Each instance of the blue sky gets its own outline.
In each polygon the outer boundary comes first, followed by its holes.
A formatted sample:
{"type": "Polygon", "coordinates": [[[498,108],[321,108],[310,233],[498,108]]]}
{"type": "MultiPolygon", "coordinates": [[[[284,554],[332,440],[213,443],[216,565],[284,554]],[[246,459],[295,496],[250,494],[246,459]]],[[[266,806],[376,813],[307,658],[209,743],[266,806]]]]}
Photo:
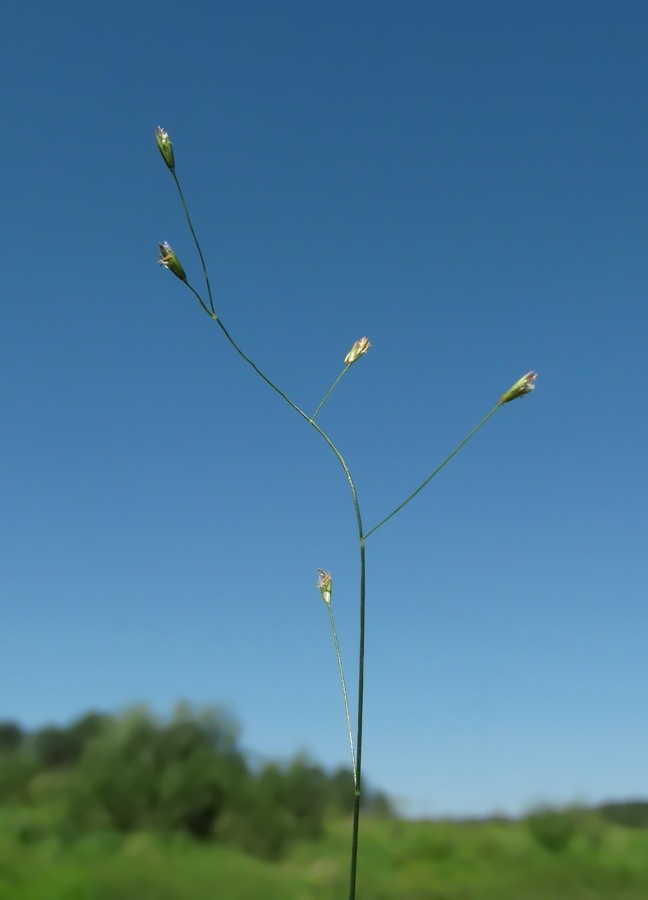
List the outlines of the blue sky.
{"type": "Polygon", "coordinates": [[[367,529],[399,503],[491,407],[502,390],[531,368],[539,371],[537,391],[499,411],[479,435],[405,511],[368,540],[365,772],[413,814],[518,812],[533,804],[647,795],[646,421],[643,371],[647,330],[648,132],[645,38],[648,10],[641,2],[340,2],[219,3],[7,4],[3,31],[3,274],[0,589],[2,602],[1,715],[32,726],[144,701],[164,713],[179,699],[225,706],[242,722],[244,745],[269,756],[287,757],[302,748],[328,766],[347,762],[343,715],[326,613],[315,587],[317,566],[333,571],[336,616],[353,699],[357,629],[357,553],[352,506],[343,475],[325,444],[241,363],[180,282],[156,264],[158,241],[169,240],[197,286],[200,271],[172,184],[152,139],[158,122],[173,136],[179,174],[208,260],[220,316],[245,349],[297,403],[314,410],[354,340],[367,334],[373,348],[348,374],[320,417],[355,474],[367,529]]]}

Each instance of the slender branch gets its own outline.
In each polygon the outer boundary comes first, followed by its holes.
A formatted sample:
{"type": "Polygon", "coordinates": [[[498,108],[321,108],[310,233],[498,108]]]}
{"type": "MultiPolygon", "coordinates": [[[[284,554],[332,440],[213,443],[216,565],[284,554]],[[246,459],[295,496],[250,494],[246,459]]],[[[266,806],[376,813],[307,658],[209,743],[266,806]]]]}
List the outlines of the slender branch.
{"type": "MultiPolygon", "coordinates": [[[[207,290],[211,312],[215,318],[215,311],[212,293],[205,260],[196,234],[194,229],[179,181],[174,170],[170,170],[177,188],[186,219],[200,259],[207,290]]],[[[202,300],[199,302],[204,306],[202,300]]]]}
{"type": "Polygon", "coordinates": [[[357,786],[357,775],[355,754],[352,728],[348,702],[348,698],[342,660],[335,624],[331,603],[326,603],[333,638],[342,690],[350,751],[351,755],[354,786],[357,786]]]}
{"type": "Polygon", "coordinates": [[[300,408],[279,388],[269,379],[249,357],[245,354],[231,335],[221,320],[218,318],[217,323],[223,333],[231,345],[244,361],[248,363],[258,375],[302,417],[308,422],[312,423],[310,417],[300,408]]]}
{"type": "Polygon", "coordinates": [[[335,454],[345,473],[352,495],[357,525],[359,540],[363,540],[362,524],[356,487],[347,464],[336,446],[323,429],[288,397],[283,391],[274,384],[242,350],[231,335],[221,320],[217,318],[217,323],[229,342],[236,351],[271,388],[277,393],[304,419],[319,433],[335,454]]]}
{"type": "MultiPolygon", "coordinates": [[[[179,181],[174,170],[172,175],[177,188],[192,236],[201,260],[211,308],[211,313],[198,293],[187,281],[183,282],[194,294],[203,309],[211,318],[215,320],[230,344],[241,357],[245,361],[253,368],[256,373],[304,419],[320,434],[334,452],[343,468],[351,490],[356,517],[359,539],[363,539],[362,525],[356,489],[350,472],[342,456],[337,448],[320,426],[300,408],[279,388],[275,385],[243,351],[231,335],[221,320],[216,315],[206,266],[199,242],[194,231],[179,181]]],[[[342,377],[343,371],[337,380],[342,377]]]]}
{"type": "Polygon", "coordinates": [[[314,421],[327,400],[337,386],[340,381],[344,375],[350,367],[349,365],[345,365],[343,369],[338,376],[331,387],[320,402],[312,417],[313,422],[314,421]]]}
{"type": "Polygon", "coordinates": [[[420,486],[387,516],[365,534],[365,540],[375,532],[407,505],[447,464],[500,408],[501,404],[500,401],[469,433],[460,443],[423,482],[420,486]]]}
{"type": "Polygon", "coordinates": [[[217,316],[208,308],[199,294],[194,288],[188,281],[184,281],[184,283],[195,296],[199,303],[202,308],[211,319],[218,321],[217,316]]]}

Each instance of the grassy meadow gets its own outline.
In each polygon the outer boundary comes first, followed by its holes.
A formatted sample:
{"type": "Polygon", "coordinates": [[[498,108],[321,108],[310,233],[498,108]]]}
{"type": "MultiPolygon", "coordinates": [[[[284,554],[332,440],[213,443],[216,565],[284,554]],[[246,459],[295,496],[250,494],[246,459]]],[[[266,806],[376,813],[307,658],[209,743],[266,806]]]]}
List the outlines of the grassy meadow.
{"type": "MultiPolygon", "coordinates": [[[[359,896],[365,900],[563,900],[637,900],[648,897],[648,831],[610,823],[593,811],[545,816],[544,833],[528,821],[471,823],[413,822],[367,816],[363,823],[359,876],[359,896]]],[[[203,843],[182,835],[163,836],[140,832],[123,835],[100,831],[71,842],[51,837],[34,841],[18,827],[19,809],[4,815],[0,840],[0,900],[246,900],[251,897],[272,900],[330,900],[346,897],[350,819],[329,820],[320,839],[294,842],[280,861],[257,859],[236,848],[203,843]]]]}
{"type": "MultiPolygon", "coordinates": [[[[160,719],[139,708],[117,716],[90,712],[66,726],[47,726],[30,732],[14,722],[0,722],[0,900],[253,900],[339,900],[347,898],[354,774],[343,768],[330,773],[301,755],[285,762],[252,763],[240,745],[238,729],[217,710],[198,710],[181,703],[168,719],[160,719]]],[[[648,900],[648,802],[612,804],[596,809],[543,810],[519,820],[413,822],[397,818],[387,797],[367,786],[361,823],[358,890],[360,900],[615,900],[648,900]]]]}

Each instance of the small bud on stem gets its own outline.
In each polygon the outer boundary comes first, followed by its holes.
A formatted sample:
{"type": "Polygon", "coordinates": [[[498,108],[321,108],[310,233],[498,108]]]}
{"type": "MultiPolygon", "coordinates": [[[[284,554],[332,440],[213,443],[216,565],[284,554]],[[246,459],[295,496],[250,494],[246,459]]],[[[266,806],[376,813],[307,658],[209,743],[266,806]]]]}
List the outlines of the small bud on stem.
{"type": "Polygon", "coordinates": [[[174,154],[172,144],[166,131],[161,127],[157,125],[155,132],[156,143],[165,163],[171,172],[174,172],[175,168],[174,154]]]}
{"type": "Polygon", "coordinates": [[[160,259],[157,261],[182,281],[186,282],[187,278],[184,270],[180,262],[167,241],[159,244],[160,259]]]}
{"type": "Polygon", "coordinates": [[[319,575],[317,586],[324,602],[329,606],[331,602],[332,586],[332,581],[330,573],[328,573],[321,569],[318,569],[319,575]]]}
{"type": "Polygon", "coordinates": [[[531,392],[535,387],[534,381],[537,376],[536,372],[530,371],[521,378],[507,391],[500,396],[498,404],[502,405],[515,399],[531,392]]]}
{"type": "Polygon", "coordinates": [[[349,366],[367,352],[371,345],[368,338],[365,336],[354,343],[351,349],[344,359],[344,365],[349,366]]]}

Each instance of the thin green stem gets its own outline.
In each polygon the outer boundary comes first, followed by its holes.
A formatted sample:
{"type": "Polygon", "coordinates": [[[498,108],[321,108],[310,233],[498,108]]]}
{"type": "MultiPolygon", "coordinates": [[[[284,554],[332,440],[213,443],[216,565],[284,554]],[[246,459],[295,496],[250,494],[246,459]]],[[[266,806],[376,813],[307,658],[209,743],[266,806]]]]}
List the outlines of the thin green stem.
{"type": "Polygon", "coordinates": [[[357,745],[354,772],[354,798],[349,891],[349,900],[355,900],[356,890],[361,790],[364,690],[365,619],[366,578],[365,547],[361,514],[356,487],[349,469],[339,450],[320,426],[310,418],[272,382],[240,348],[231,336],[219,318],[217,323],[235,350],[259,375],[279,395],[317,431],[333,451],[344,471],[351,491],[357,525],[360,556],[360,613],[358,681],[357,734],[357,745]]]}
{"type": "MultiPolygon", "coordinates": [[[[357,746],[354,770],[354,805],[350,873],[350,885],[349,900],[355,900],[361,789],[364,686],[365,621],[365,546],[361,513],[355,484],[349,469],[339,450],[320,426],[302,410],[282,391],[276,386],[240,348],[215,312],[208,275],[202,252],[190,218],[178,180],[174,172],[172,172],[192,235],[200,257],[206,284],[211,312],[193,287],[188,282],[184,282],[194,294],[205,312],[216,322],[228,341],[242,359],[248,363],[261,378],[319,433],[332,450],[343,469],[351,491],[358,533],[360,565],[360,611],[357,720],[357,746]]],[[[343,371],[323,400],[326,400],[344,373],[343,371]]]]}
{"type": "MultiPolygon", "coordinates": [[[[171,173],[173,177],[191,234],[198,252],[206,285],[212,317],[216,316],[211,288],[206,265],[204,258],[197,236],[195,232],[179,181],[176,174],[172,169],[171,173]]],[[[204,305],[201,299],[201,304],[204,305]]]]}
{"type": "Polygon", "coordinates": [[[335,454],[345,473],[352,495],[358,531],[359,541],[363,540],[362,524],[357,493],[353,479],[347,465],[338,449],[321,427],[299,407],[277,386],[273,383],[243,351],[231,335],[220,318],[210,312],[195,289],[187,282],[183,282],[196,297],[204,311],[216,322],[228,341],[235,350],[272,389],[280,396],[309,424],[320,434],[335,454]]]}
{"type": "Polygon", "coordinates": [[[483,426],[495,413],[502,404],[498,403],[469,433],[459,444],[423,482],[423,483],[386,517],[366,533],[365,539],[374,533],[408,504],[445,466],[465,445],[483,426]]]}
{"type": "Polygon", "coordinates": [[[359,542],[360,556],[360,618],[359,641],[358,686],[357,728],[355,784],[353,814],[351,853],[350,867],[349,900],[355,900],[356,894],[357,867],[358,859],[361,788],[363,734],[364,678],[365,640],[365,607],[366,587],[365,540],[361,533],[359,542]]]}
{"type": "Polygon", "coordinates": [[[199,294],[188,281],[184,281],[184,283],[195,296],[199,303],[202,308],[210,318],[217,321],[217,317],[206,305],[199,294]]]}
{"type": "Polygon", "coordinates": [[[343,369],[338,376],[331,387],[320,402],[312,417],[313,422],[314,421],[327,400],[333,392],[337,386],[341,379],[350,367],[349,365],[345,365],[343,369]]]}
{"type": "Polygon", "coordinates": [[[355,900],[356,889],[361,788],[363,726],[364,686],[365,626],[365,600],[366,596],[365,561],[365,548],[361,513],[355,484],[349,469],[339,450],[325,432],[313,419],[309,417],[260,370],[256,365],[241,349],[231,336],[219,318],[217,323],[230,343],[239,355],[256,371],[259,376],[317,431],[333,451],[344,471],[351,491],[357,525],[360,557],[360,614],[358,680],[357,737],[354,773],[354,798],[350,874],[349,900],[355,900]]]}
{"type": "Polygon", "coordinates": [[[348,699],[342,659],[337,634],[332,607],[330,602],[326,603],[332,634],[337,661],[343,697],[348,736],[351,757],[354,782],[354,788],[357,782],[356,762],[351,721],[349,710],[348,699]]]}
{"type": "Polygon", "coordinates": [[[257,374],[299,414],[303,418],[308,422],[312,424],[310,417],[301,409],[279,388],[269,379],[247,355],[242,350],[233,338],[221,320],[217,318],[217,323],[227,340],[243,360],[249,364],[257,374]]]}
{"type": "Polygon", "coordinates": [[[277,393],[304,419],[319,433],[335,454],[345,473],[352,495],[357,525],[359,540],[363,540],[362,524],[356,488],[349,469],[339,450],[321,427],[301,409],[279,388],[272,382],[242,350],[233,338],[221,320],[217,319],[217,323],[229,342],[236,351],[271,388],[277,393]]]}

